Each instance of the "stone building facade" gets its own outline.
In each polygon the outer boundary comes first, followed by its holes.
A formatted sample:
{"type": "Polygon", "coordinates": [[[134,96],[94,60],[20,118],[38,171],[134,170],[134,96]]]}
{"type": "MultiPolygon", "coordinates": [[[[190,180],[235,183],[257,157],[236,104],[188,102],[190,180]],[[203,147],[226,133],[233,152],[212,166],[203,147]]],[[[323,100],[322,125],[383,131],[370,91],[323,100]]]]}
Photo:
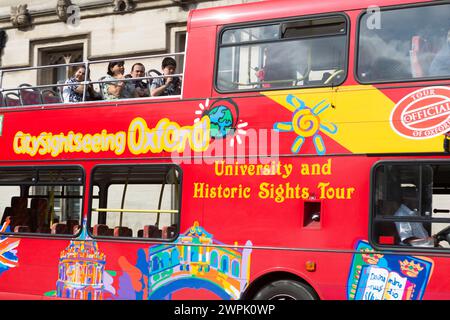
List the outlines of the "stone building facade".
{"type": "MultiPolygon", "coordinates": [[[[105,60],[128,56],[138,57],[184,51],[186,39],[186,24],[190,9],[236,4],[261,0],[91,0],[2,0],[0,4],[0,67],[4,69],[79,62],[88,60],[93,61],[105,60]]],[[[67,68],[57,68],[48,70],[8,73],[4,73],[2,88],[11,87],[26,83],[42,85],[64,80],[71,71],[67,68]]],[[[92,81],[106,72],[106,64],[96,64],[91,66],[92,81]]],[[[149,68],[160,69],[160,59],[137,59],[149,68]]],[[[183,60],[180,56],[178,72],[182,72],[183,60]]],[[[129,69],[134,60],[124,66],[129,69]]]]}

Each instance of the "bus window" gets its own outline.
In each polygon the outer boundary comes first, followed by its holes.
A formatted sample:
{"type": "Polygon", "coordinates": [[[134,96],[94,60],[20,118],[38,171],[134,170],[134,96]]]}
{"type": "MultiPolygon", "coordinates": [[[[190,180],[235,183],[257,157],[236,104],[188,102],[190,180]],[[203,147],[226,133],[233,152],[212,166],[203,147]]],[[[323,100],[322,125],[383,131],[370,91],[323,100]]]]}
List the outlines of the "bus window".
{"type": "Polygon", "coordinates": [[[450,248],[450,165],[446,164],[426,163],[421,164],[413,163],[407,164],[403,163],[395,164],[390,163],[377,166],[374,172],[372,231],[372,240],[379,245],[410,246],[444,248],[450,248]]]}
{"type": "Polygon", "coordinates": [[[3,213],[1,223],[3,232],[25,233],[59,235],[73,235],[78,233],[81,224],[83,191],[83,172],[81,168],[75,167],[48,168],[44,167],[17,167],[15,168],[0,168],[0,180],[1,198],[0,209],[3,213]]]}
{"type": "Polygon", "coordinates": [[[345,78],[346,70],[346,62],[347,22],[343,16],[336,16],[286,22],[274,23],[258,26],[225,29],[222,33],[220,39],[216,86],[219,91],[234,91],[277,88],[285,88],[311,86],[325,86],[341,84],[345,78]]]}
{"type": "Polygon", "coordinates": [[[179,230],[179,212],[181,197],[181,174],[177,166],[171,165],[121,165],[119,166],[99,166],[94,169],[92,181],[93,181],[92,211],[90,219],[90,224],[94,237],[114,237],[164,239],[171,240],[177,237],[179,230]]]}
{"type": "Polygon", "coordinates": [[[357,72],[358,79],[363,83],[393,81],[408,81],[421,78],[450,77],[450,39],[449,35],[450,25],[448,17],[450,13],[450,4],[442,5],[429,5],[411,8],[404,8],[381,11],[381,23],[379,28],[375,27],[371,21],[372,17],[370,13],[364,14],[360,20],[359,27],[359,40],[357,72]]]}

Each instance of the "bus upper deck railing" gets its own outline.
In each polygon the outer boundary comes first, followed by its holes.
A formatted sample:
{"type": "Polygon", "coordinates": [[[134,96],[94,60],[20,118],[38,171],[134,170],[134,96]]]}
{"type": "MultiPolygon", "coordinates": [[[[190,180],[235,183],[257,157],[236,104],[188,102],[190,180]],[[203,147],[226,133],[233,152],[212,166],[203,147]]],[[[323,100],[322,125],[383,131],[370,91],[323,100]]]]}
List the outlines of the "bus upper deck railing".
{"type": "Polygon", "coordinates": [[[162,59],[166,57],[184,57],[185,52],[173,53],[141,56],[92,61],[87,61],[63,64],[6,69],[0,69],[0,108],[6,107],[37,106],[52,104],[72,104],[76,102],[65,101],[62,88],[75,85],[83,85],[83,91],[81,103],[88,101],[87,96],[87,87],[95,84],[99,84],[99,99],[94,100],[110,100],[103,96],[102,86],[106,83],[147,81],[148,96],[136,98],[120,98],[121,100],[130,99],[145,99],[151,97],[150,88],[151,81],[155,79],[172,77],[182,80],[185,73],[180,73],[165,75],[155,69],[151,69],[145,73],[145,76],[132,78],[132,77],[116,79],[104,79],[105,75],[94,81],[90,79],[90,67],[94,65],[110,63],[116,61],[128,61],[133,60],[137,61],[145,59],[162,59]],[[66,83],[74,74],[69,75],[66,81],[55,83],[34,85],[30,85],[26,83],[16,86],[4,88],[5,75],[9,73],[29,72],[34,70],[38,71],[51,70],[55,70],[62,67],[69,68],[84,67],[86,71],[83,81],[79,81],[75,83],[66,83]],[[25,101],[24,96],[30,98],[31,96],[31,101],[25,101]],[[150,74],[151,72],[156,74],[150,74]],[[15,98],[8,97],[12,96],[15,98]]]}

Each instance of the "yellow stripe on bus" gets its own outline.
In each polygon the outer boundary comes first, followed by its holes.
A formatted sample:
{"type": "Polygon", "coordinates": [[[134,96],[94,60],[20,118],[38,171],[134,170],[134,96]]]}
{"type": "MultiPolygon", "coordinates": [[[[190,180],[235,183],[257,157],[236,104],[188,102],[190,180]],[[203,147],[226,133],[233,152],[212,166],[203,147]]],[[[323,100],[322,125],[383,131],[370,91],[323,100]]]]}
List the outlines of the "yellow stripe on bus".
{"type": "MultiPolygon", "coordinates": [[[[443,152],[443,136],[420,140],[409,139],[396,133],[390,125],[390,116],[395,104],[390,98],[374,87],[370,86],[350,86],[335,88],[324,88],[265,92],[261,93],[293,113],[296,109],[287,102],[286,98],[289,94],[293,94],[311,108],[325,99],[334,106],[320,115],[321,120],[333,123],[339,128],[335,134],[324,133],[344,147],[353,153],[393,153],[416,152],[443,152]]],[[[273,121],[289,121],[290,119],[279,118],[273,121]]]]}

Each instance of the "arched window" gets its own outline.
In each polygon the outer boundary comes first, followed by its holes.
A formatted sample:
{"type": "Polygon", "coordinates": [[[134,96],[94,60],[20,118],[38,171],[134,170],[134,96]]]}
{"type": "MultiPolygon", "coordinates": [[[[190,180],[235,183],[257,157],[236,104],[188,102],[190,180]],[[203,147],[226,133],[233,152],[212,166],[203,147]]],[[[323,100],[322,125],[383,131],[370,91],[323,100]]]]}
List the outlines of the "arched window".
{"type": "Polygon", "coordinates": [[[240,265],[238,261],[237,260],[233,260],[232,263],[232,275],[233,277],[237,277],[237,278],[239,277],[240,269],[240,265]]]}
{"type": "Polygon", "coordinates": [[[217,268],[218,266],[218,255],[217,251],[212,251],[210,257],[210,264],[213,268],[217,268]]]}
{"type": "Polygon", "coordinates": [[[229,260],[228,256],[224,255],[221,259],[221,263],[220,270],[224,273],[228,273],[229,267],[229,260]]]}

